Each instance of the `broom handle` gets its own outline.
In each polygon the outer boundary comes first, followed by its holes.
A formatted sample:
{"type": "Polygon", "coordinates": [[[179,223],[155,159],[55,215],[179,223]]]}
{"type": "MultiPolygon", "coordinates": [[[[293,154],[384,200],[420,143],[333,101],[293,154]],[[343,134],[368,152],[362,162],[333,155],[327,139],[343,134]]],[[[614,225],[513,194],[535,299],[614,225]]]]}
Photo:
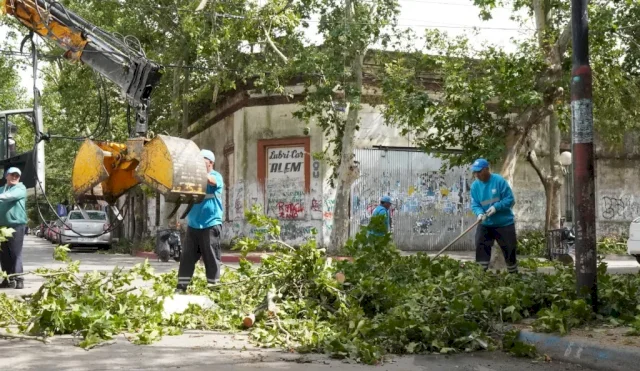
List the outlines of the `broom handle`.
{"type": "Polygon", "coordinates": [[[433,259],[435,259],[439,256],[451,246],[470,231],[472,229],[478,225],[478,224],[483,220],[479,219],[475,222],[464,231],[456,238],[452,241],[435,255],[433,259]]]}

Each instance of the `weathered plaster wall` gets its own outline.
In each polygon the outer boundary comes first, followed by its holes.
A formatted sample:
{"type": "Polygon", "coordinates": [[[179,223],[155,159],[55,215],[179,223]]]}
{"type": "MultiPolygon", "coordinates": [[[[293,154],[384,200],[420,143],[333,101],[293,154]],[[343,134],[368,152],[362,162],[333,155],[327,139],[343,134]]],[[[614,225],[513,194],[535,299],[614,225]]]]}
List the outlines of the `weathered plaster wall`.
{"type": "MultiPolygon", "coordinates": [[[[272,166],[280,173],[288,168],[287,161],[278,159],[271,161],[265,157],[266,189],[259,182],[258,143],[262,140],[289,138],[310,138],[310,153],[322,151],[328,144],[319,128],[313,122],[309,126],[309,135],[303,133],[305,126],[291,115],[300,105],[292,104],[249,106],[237,110],[192,138],[201,148],[211,149],[217,157],[216,169],[224,175],[228,187],[225,191],[226,220],[223,232],[224,241],[228,243],[234,238],[252,233],[254,228],[245,223],[243,212],[254,204],[258,204],[271,215],[280,218],[283,238],[291,243],[299,243],[310,237],[312,229],[317,229],[319,244],[328,244],[333,225],[333,214],[335,207],[335,191],[327,185],[332,169],[325,163],[309,157],[304,158],[309,162],[309,183],[308,187],[298,178],[277,182],[268,182],[269,172],[272,166]]],[[[597,216],[599,236],[627,231],[630,220],[640,215],[640,189],[636,181],[640,178],[640,168],[636,159],[599,159],[597,166],[597,216]]],[[[544,190],[536,173],[525,160],[521,159],[518,163],[513,185],[516,201],[515,211],[518,229],[542,228],[544,222],[545,202],[544,190]]],[[[361,111],[361,124],[356,139],[356,148],[371,148],[375,146],[412,147],[411,139],[401,136],[399,129],[386,127],[379,109],[365,104],[361,111]]],[[[165,219],[173,206],[163,202],[161,207],[165,219]]],[[[411,248],[423,248],[413,241],[411,248]]],[[[410,196],[407,190],[408,201],[405,206],[410,207],[410,196]]],[[[566,212],[564,200],[562,205],[563,216],[566,212]]],[[[544,153],[540,153],[541,160],[544,164],[544,153]]],[[[563,187],[562,198],[567,196],[563,187]]],[[[494,164],[494,169],[499,169],[499,164],[494,164]]],[[[467,209],[463,204],[465,219],[467,209]]],[[[405,166],[401,161],[396,166],[405,166]]]]}
{"type": "Polygon", "coordinates": [[[637,160],[613,159],[599,159],[596,165],[596,208],[598,235],[602,236],[616,234],[628,233],[629,225],[632,220],[640,216],[640,165],[637,160]]]}

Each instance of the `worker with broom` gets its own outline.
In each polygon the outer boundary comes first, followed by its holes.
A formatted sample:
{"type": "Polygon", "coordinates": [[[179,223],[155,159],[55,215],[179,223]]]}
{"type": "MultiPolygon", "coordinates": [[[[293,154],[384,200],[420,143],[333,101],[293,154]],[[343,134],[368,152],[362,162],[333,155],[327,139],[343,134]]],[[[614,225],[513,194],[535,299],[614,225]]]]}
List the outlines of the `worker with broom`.
{"type": "Polygon", "coordinates": [[[512,208],[515,202],[511,187],[503,177],[490,171],[488,160],[480,158],[472,164],[471,169],[476,178],[471,187],[471,207],[480,222],[476,230],[475,242],[476,248],[476,260],[486,271],[489,267],[492,245],[497,241],[503,253],[509,273],[518,273],[518,268],[516,256],[517,241],[514,218],[512,208]]]}

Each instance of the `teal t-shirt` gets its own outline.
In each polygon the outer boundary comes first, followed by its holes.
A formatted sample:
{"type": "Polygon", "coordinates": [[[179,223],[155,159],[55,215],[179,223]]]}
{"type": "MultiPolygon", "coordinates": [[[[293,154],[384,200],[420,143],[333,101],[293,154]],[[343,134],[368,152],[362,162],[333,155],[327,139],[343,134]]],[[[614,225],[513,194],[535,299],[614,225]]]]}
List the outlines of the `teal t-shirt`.
{"type": "Polygon", "coordinates": [[[222,175],[213,169],[209,174],[214,176],[216,180],[216,186],[207,183],[207,186],[205,199],[201,203],[193,205],[193,206],[187,216],[187,223],[189,227],[196,229],[205,229],[213,226],[222,224],[223,220],[223,211],[222,198],[224,185],[222,175]]]}

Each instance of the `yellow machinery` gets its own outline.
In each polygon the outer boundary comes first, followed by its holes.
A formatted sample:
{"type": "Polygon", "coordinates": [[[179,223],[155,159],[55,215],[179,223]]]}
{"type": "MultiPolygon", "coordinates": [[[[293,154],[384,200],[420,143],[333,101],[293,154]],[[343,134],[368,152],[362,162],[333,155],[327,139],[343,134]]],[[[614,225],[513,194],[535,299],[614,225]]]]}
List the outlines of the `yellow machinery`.
{"type": "Polygon", "coordinates": [[[71,61],[86,64],[118,86],[130,105],[136,109],[135,129],[125,144],[87,140],[82,144],[74,161],[72,177],[72,187],[76,198],[88,195],[103,199],[112,204],[122,195],[137,184],[143,183],[161,192],[167,202],[177,202],[176,210],[181,203],[198,203],[204,198],[207,181],[206,168],[199,155],[199,148],[190,140],[160,135],[152,139],[147,138],[148,123],[147,114],[151,93],[162,76],[162,66],[146,58],[142,50],[130,47],[125,38],[120,39],[85,20],[56,1],[42,0],[0,0],[1,10],[17,19],[30,30],[55,43],[66,51],[64,56],[71,61]],[[101,188],[101,195],[94,192],[96,188],[101,188]]]}

